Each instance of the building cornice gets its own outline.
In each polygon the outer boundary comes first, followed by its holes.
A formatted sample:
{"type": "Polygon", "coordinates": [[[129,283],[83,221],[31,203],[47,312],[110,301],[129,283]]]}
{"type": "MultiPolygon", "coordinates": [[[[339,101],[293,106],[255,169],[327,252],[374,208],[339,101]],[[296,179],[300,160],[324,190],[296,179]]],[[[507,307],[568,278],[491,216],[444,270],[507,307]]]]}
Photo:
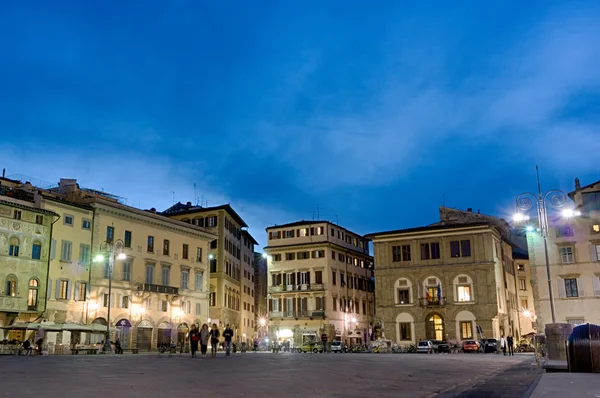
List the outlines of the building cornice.
{"type": "Polygon", "coordinates": [[[439,227],[435,228],[427,227],[395,231],[385,232],[378,234],[371,234],[370,236],[374,244],[394,241],[414,239],[439,238],[472,234],[479,234],[492,233],[500,237],[501,237],[500,233],[492,226],[488,224],[484,224],[477,226],[452,226],[452,228],[444,227],[439,227]]]}
{"type": "Polygon", "coordinates": [[[267,254],[275,253],[281,251],[286,251],[290,249],[299,249],[297,250],[306,249],[316,248],[323,247],[330,247],[335,248],[339,251],[345,253],[350,253],[361,256],[368,259],[373,260],[373,257],[368,254],[345,247],[333,242],[327,241],[322,241],[318,242],[314,242],[291,244],[287,245],[273,246],[267,246],[263,248],[267,254]]]}

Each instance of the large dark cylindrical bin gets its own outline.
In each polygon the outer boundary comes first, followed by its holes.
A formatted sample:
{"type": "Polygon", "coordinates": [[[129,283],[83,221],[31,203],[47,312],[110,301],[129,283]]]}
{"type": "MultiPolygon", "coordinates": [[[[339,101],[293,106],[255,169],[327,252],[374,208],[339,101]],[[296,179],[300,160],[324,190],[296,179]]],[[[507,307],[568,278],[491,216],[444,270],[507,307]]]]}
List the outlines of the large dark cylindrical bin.
{"type": "Polygon", "coordinates": [[[568,340],[567,345],[567,355],[569,371],[573,372],[590,373],[600,373],[600,326],[587,323],[575,327],[568,340]]]}

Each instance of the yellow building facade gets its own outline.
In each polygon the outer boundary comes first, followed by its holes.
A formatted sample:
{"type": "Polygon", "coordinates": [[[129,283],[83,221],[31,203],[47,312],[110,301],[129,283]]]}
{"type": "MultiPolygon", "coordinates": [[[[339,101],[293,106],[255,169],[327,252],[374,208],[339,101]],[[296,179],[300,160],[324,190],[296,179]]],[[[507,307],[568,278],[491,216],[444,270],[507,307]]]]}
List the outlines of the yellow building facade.
{"type": "Polygon", "coordinates": [[[481,223],[438,225],[377,233],[366,235],[373,241],[375,258],[377,315],[386,337],[402,345],[414,344],[421,340],[446,340],[460,342],[466,340],[482,338],[498,338],[511,334],[518,339],[522,334],[519,324],[519,304],[516,290],[515,265],[512,256],[512,247],[498,229],[491,224],[481,223]]]}
{"type": "Polygon", "coordinates": [[[340,340],[350,344],[364,343],[370,338],[370,329],[374,316],[374,298],[372,258],[369,254],[368,239],[335,224],[323,221],[300,221],[267,228],[268,244],[266,248],[268,275],[268,312],[267,327],[270,340],[282,344],[289,344],[293,348],[310,341],[320,341],[323,334],[327,336],[328,341],[340,340]]]}

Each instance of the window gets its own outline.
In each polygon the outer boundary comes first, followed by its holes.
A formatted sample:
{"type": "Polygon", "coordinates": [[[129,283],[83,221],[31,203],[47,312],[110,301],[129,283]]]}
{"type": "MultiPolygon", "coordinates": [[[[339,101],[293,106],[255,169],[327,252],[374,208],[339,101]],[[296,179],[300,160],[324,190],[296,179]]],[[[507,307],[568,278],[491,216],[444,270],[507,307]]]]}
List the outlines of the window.
{"type": "Polygon", "coordinates": [[[324,311],[325,309],[325,298],[323,297],[316,297],[315,300],[315,310],[318,311],[324,311]]]}
{"type": "Polygon", "coordinates": [[[593,245],[591,251],[591,261],[600,261],[600,245],[593,245]],[[594,255],[595,253],[595,257],[594,255]]]}
{"type": "Polygon", "coordinates": [[[57,298],[59,299],[66,300],[68,299],[68,295],[69,285],[68,280],[59,280],[59,293],[57,298]]]}
{"type": "Polygon", "coordinates": [[[28,299],[28,300],[27,304],[29,309],[34,309],[37,307],[38,299],[38,292],[39,284],[38,280],[32,278],[29,282],[28,299]]]}
{"type": "Polygon", "coordinates": [[[409,288],[401,288],[403,289],[398,289],[398,304],[409,304],[410,302],[410,292],[409,288]]]}
{"type": "MultiPolygon", "coordinates": [[[[457,287],[457,294],[458,300],[456,301],[463,302],[468,302],[472,301],[471,292],[471,286],[466,285],[462,285],[457,287]]],[[[437,291],[436,294],[437,296],[437,291]]]]}
{"type": "Polygon", "coordinates": [[[321,284],[323,283],[322,276],[322,271],[315,271],[315,283],[317,284],[321,284]]]}
{"type": "Polygon", "coordinates": [[[13,275],[9,275],[6,279],[6,286],[5,295],[8,296],[15,297],[17,293],[17,278],[13,275]]]}
{"type": "Polygon", "coordinates": [[[63,218],[63,224],[69,226],[73,226],[74,224],[74,217],[71,215],[65,214],[63,218]]]}
{"type": "Polygon", "coordinates": [[[122,280],[125,281],[130,281],[131,279],[131,260],[128,259],[122,262],[122,271],[123,269],[122,276],[122,280]]]}
{"type": "Polygon", "coordinates": [[[148,284],[153,284],[154,269],[154,265],[150,264],[147,264],[146,267],[145,283],[148,284]]]}
{"type": "Polygon", "coordinates": [[[402,254],[401,247],[399,246],[393,246],[392,249],[393,258],[393,262],[397,262],[401,261],[401,252],[402,254]]]}
{"type": "Polygon", "coordinates": [[[521,291],[525,291],[527,290],[526,285],[526,280],[524,279],[519,279],[519,288],[521,291]]]}
{"type": "Polygon", "coordinates": [[[202,291],[203,289],[203,272],[198,272],[198,270],[195,274],[195,290],[198,291],[202,291]]]}
{"type": "Polygon", "coordinates": [[[341,262],[345,262],[346,260],[346,258],[344,254],[340,253],[338,253],[338,260],[341,262]]]}
{"type": "Polygon", "coordinates": [[[184,289],[188,289],[189,287],[189,270],[183,270],[181,274],[181,288],[184,289]]]}
{"type": "Polygon", "coordinates": [[[302,252],[298,252],[297,255],[298,259],[304,260],[305,259],[309,259],[310,257],[310,252],[308,251],[304,251],[302,252]]]}
{"type": "Polygon", "coordinates": [[[212,216],[208,218],[208,227],[216,227],[217,225],[217,216],[212,216]]]}
{"type": "Polygon", "coordinates": [[[129,308],[130,296],[123,296],[121,301],[121,308],[127,309],[129,308]]]}
{"type": "Polygon", "coordinates": [[[34,241],[33,245],[32,246],[32,259],[37,259],[37,260],[41,259],[41,243],[38,241],[34,241]]]}
{"type": "Polygon", "coordinates": [[[212,273],[216,273],[217,271],[217,262],[216,258],[214,258],[210,260],[210,272],[212,273]]]}
{"type": "Polygon", "coordinates": [[[66,262],[71,262],[72,248],[72,242],[66,241],[62,241],[61,246],[61,261],[66,262]]]}
{"type": "Polygon", "coordinates": [[[91,256],[91,246],[89,245],[84,244],[80,244],[79,259],[79,261],[80,265],[84,265],[85,266],[90,264],[91,256]]]}
{"type": "Polygon", "coordinates": [[[82,219],[82,229],[87,230],[91,230],[91,220],[87,219],[82,219]]]}
{"type": "Polygon", "coordinates": [[[569,237],[573,236],[573,233],[572,228],[568,227],[558,227],[556,230],[556,235],[558,238],[563,237],[569,237]]]}
{"type": "Polygon", "coordinates": [[[432,242],[429,244],[430,246],[431,259],[440,259],[440,247],[439,242],[432,242]]]}
{"type": "Polygon", "coordinates": [[[473,339],[472,322],[468,321],[462,321],[464,322],[460,322],[461,338],[462,340],[473,339]]]}
{"type": "Polygon", "coordinates": [[[600,224],[594,224],[592,227],[592,233],[595,234],[600,233],[600,224]]]}
{"type": "Polygon", "coordinates": [[[132,240],[132,232],[130,231],[125,231],[124,236],[124,246],[128,248],[131,248],[132,240]]]}
{"type": "Polygon", "coordinates": [[[19,210],[14,210],[13,214],[13,218],[16,220],[21,220],[22,212],[19,210]]]}
{"type": "Polygon", "coordinates": [[[334,271],[332,271],[332,285],[336,285],[337,281],[336,282],[337,277],[337,273],[334,269],[334,271]]]}
{"type": "Polygon", "coordinates": [[[311,256],[312,254],[312,258],[321,258],[325,257],[325,251],[323,250],[314,250],[316,251],[312,251],[311,256]]]}
{"type": "Polygon", "coordinates": [[[569,317],[568,322],[572,327],[582,324],[586,323],[584,318],[570,318],[569,317]]]}
{"type": "Polygon", "coordinates": [[[450,244],[450,251],[451,257],[460,257],[460,246],[459,241],[451,241],[450,244]]]}
{"type": "Polygon", "coordinates": [[[569,264],[574,262],[573,249],[573,247],[569,246],[565,247],[561,247],[560,250],[561,260],[563,264],[569,264]]]}
{"type": "Polygon", "coordinates": [[[169,255],[170,244],[169,240],[165,239],[164,238],[163,245],[163,255],[169,255]]]}
{"type": "Polygon", "coordinates": [[[517,267],[518,271],[525,271],[525,267],[524,264],[518,264],[517,267]]]}
{"type": "Polygon", "coordinates": [[[14,237],[12,237],[9,242],[9,256],[18,257],[19,255],[19,242],[18,238],[14,237]]]}
{"type": "Polygon", "coordinates": [[[111,242],[113,242],[114,238],[114,227],[112,226],[107,226],[106,235],[106,241],[111,242]]]}
{"type": "Polygon", "coordinates": [[[410,245],[402,245],[402,261],[411,261],[411,249],[410,245]]]}
{"type": "Polygon", "coordinates": [[[285,255],[286,261],[296,260],[295,259],[295,257],[296,253],[286,253],[285,255]]]}
{"type": "Polygon", "coordinates": [[[271,258],[273,262],[277,261],[281,261],[282,256],[280,255],[282,254],[274,254],[270,256],[272,257],[271,258]]]}
{"type": "Polygon", "coordinates": [[[209,304],[212,308],[213,307],[216,305],[216,294],[215,292],[211,292],[209,296],[209,304]]]}
{"type": "Polygon", "coordinates": [[[84,282],[80,282],[76,284],[77,291],[76,294],[76,301],[86,301],[87,291],[87,284],[84,282]]]}
{"type": "Polygon", "coordinates": [[[216,239],[212,241],[211,242],[210,248],[212,249],[216,249],[218,246],[218,240],[216,239]]]}
{"type": "Polygon", "coordinates": [[[183,244],[182,251],[182,259],[188,259],[189,255],[189,245],[187,244],[183,244]]]}
{"type": "Polygon", "coordinates": [[[161,281],[163,286],[169,286],[170,278],[170,268],[166,267],[162,267],[161,272],[161,281]]]}
{"type": "Polygon", "coordinates": [[[471,255],[471,249],[470,240],[462,240],[460,241],[461,249],[461,256],[464,257],[470,257],[471,255]]]}
{"type": "Polygon", "coordinates": [[[569,279],[564,279],[566,297],[579,297],[578,290],[577,279],[573,278],[567,278],[569,279]]]}
{"type": "Polygon", "coordinates": [[[407,341],[411,340],[411,323],[405,322],[399,324],[400,340],[407,341]]]}
{"type": "Polygon", "coordinates": [[[288,230],[286,231],[285,232],[285,238],[294,238],[294,232],[296,231],[292,230],[288,230]]]}
{"type": "Polygon", "coordinates": [[[197,249],[196,257],[196,261],[201,263],[202,261],[203,263],[203,249],[199,247],[197,249]]]}
{"type": "Polygon", "coordinates": [[[147,251],[150,252],[154,252],[154,237],[152,236],[148,236],[147,241],[147,251]]]}
{"type": "Polygon", "coordinates": [[[429,243],[425,243],[420,245],[421,251],[421,260],[428,260],[431,258],[430,247],[429,243]]]}
{"type": "Polygon", "coordinates": [[[41,215],[36,215],[36,224],[42,225],[43,223],[43,216],[41,215]]]}
{"type": "Polygon", "coordinates": [[[159,311],[166,312],[168,312],[168,301],[166,300],[160,300],[159,303],[159,311]]]}
{"type": "Polygon", "coordinates": [[[523,310],[527,310],[529,308],[528,305],[528,300],[526,299],[521,299],[521,306],[523,310]]]}
{"type": "Polygon", "coordinates": [[[299,230],[299,237],[304,237],[309,235],[308,230],[309,232],[308,228],[303,228],[299,230]]]}
{"type": "Polygon", "coordinates": [[[200,303],[196,303],[195,306],[195,315],[201,315],[201,305],[200,303]]]}

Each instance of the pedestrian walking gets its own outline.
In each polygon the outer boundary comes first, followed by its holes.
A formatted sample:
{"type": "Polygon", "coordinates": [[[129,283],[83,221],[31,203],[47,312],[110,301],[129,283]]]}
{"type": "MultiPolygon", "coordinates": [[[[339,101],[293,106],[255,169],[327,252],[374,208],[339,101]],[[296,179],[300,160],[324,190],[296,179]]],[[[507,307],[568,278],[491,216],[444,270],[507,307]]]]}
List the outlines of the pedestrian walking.
{"type": "Polygon", "coordinates": [[[503,353],[504,356],[506,356],[506,341],[503,334],[502,334],[500,342],[501,349],[503,353]]]}
{"type": "Polygon", "coordinates": [[[507,341],[509,356],[514,356],[514,340],[511,334],[507,337],[507,341]]]}
{"type": "Polygon", "coordinates": [[[207,353],[207,349],[208,341],[210,337],[210,332],[207,324],[203,324],[200,331],[200,340],[201,356],[205,357],[207,353]]]}
{"type": "Polygon", "coordinates": [[[219,341],[220,333],[215,323],[213,323],[212,328],[210,332],[211,350],[212,357],[214,358],[216,357],[219,341]]]}
{"type": "Polygon", "coordinates": [[[195,353],[198,351],[198,347],[200,339],[200,335],[196,325],[193,324],[189,335],[190,340],[191,356],[193,358],[195,357],[195,353]]]}
{"type": "Polygon", "coordinates": [[[233,330],[231,329],[229,324],[227,324],[225,329],[223,333],[223,335],[225,342],[226,355],[229,356],[231,351],[232,344],[233,330]]]}

